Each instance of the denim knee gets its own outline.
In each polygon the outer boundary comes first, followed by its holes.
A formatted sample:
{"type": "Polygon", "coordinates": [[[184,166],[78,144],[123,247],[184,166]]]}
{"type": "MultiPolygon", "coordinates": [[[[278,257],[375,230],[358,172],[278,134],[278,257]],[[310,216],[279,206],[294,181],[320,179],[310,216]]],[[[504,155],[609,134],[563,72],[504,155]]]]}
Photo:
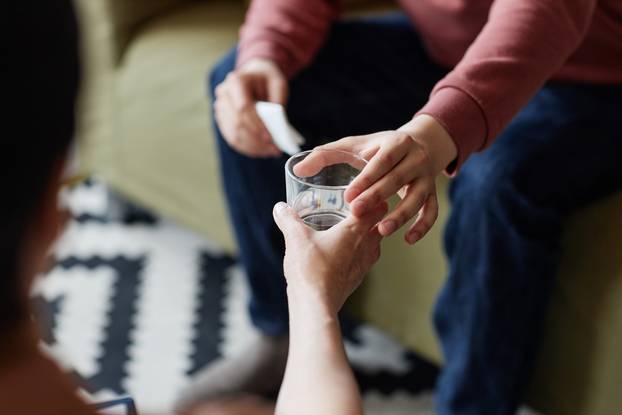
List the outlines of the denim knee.
{"type": "Polygon", "coordinates": [[[496,235],[500,232],[513,232],[515,227],[523,227],[533,207],[529,195],[517,187],[519,171],[514,165],[505,158],[496,158],[491,155],[481,154],[475,156],[465,164],[459,174],[451,183],[449,193],[452,207],[444,234],[444,245],[446,253],[450,258],[461,250],[466,240],[474,242],[472,238],[492,238],[491,231],[496,235]]]}
{"type": "Polygon", "coordinates": [[[450,187],[450,197],[453,205],[458,205],[459,209],[474,213],[478,212],[484,214],[492,209],[515,203],[517,197],[525,196],[523,191],[518,190],[523,186],[517,186],[520,180],[520,166],[515,160],[515,155],[504,152],[495,151],[474,155],[463,167],[459,174],[453,181],[450,187]]]}

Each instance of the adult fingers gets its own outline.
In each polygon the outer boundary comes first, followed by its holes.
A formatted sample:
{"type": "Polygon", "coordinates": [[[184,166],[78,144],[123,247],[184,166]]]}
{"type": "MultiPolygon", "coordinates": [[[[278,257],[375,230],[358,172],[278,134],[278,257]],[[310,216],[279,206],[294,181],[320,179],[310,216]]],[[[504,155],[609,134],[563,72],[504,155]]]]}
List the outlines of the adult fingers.
{"type": "Polygon", "coordinates": [[[379,259],[381,251],[381,242],[383,238],[379,232],[377,226],[373,226],[363,238],[359,238],[356,248],[355,258],[359,266],[362,273],[366,273],[379,259]]]}
{"type": "Polygon", "coordinates": [[[395,209],[380,223],[379,228],[380,233],[385,236],[389,236],[415,216],[419,211],[428,195],[429,191],[425,180],[415,180],[407,189],[405,197],[401,200],[395,209]]]}
{"type": "Polygon", "coordinates": [[[231,146],[240,152],[248,156],[261,157],[276,156],[281,154],[280,150],[273,144],[271,140],[267,143],[261,139],[261,134],[268,134],[260,120],[259,123],[253,121],[248,109],[240,113],[235,111],[235,107],[232,102],[231,94],[224,90],[218,94],[214,106],[214,110],[216,121],[224,137],[231,146]]]}
{"type": "Polygon", "coordinates": [[[255,140],[266,143],[270,140],[269,136],[257,114],[256,114],[250,107],[236,114],[235,115],[237,119],[238,128],[244,125],[249,133],[252,134],[252,138],[255,140]]]}
{"type": "Polygon", "coordinates": [[[233,127],[234,122],[232,118],[234,113],[231,110],[231,106],[228,95],[223,93],[217,94],[217,97],[214,103],[214,115],[216,123],[227,142],[232,143],[235,137],[235,131],[233,127]]]}
{"type": "Polygon", "coordinates": [[[231,115],[237,119],[237,123],[242,124],[246,124],[247,129],[252,133],[255,139],[260,141],[267,145],[272,144],[273,146],[272,138],[270,134],[256,112],[254,99],[250,84],[237,74],[230,74],[224,84],[222,91],[217,91],[221,96],[226,97],[229,104],[228,110],[231,111],[231,115]]]}
{"type": "Polygon", "coordinates": [[[381,248],[380,244],[383,238],[378,229],[378,226],[374,226],[369,232],[366,238],[363,239],[362,253],[361,257],[367,262],[367,267],[370,267],[380,258],[381,248]]]}
{"type": "Polygon", "coordinates": [[[288,84],[286,80],[280,76],[276,75],[269,75],[267,79],[267,90],[268,100],[282,105],[285,105],[287,101],[288,89],[288,84]]]}
{"type": "Polygon", "coordinates": [[[346,200],[350,202],[356,198],[363,192],[371,186],[388,172],[394,168],[404,158],[408,152],[410,144],[412,146],[412,140],[399,136],[391,142],[380,148],[376,154],[371,159],[363,170],[348,187],[344,195],[346,200]]]}
{"type": "Polygon", "coordinates": [[[307,227],[302,220],[292,208],[283,202],[278,202],[273,209],[273,216],[277,225],[283,234],[287,245],[292,239],[308,236],[307,235],[311,232],[311,228],[307,227]]]}
{"type": "Polygon", "coordinates": [[[228,95],[233,113],[238,114],[241,121],[247,124],[247,128],[257,136],[256,138],[267,144],[272,144],[272,138],[259,117],[254,107],[255,101],[252,88],[252,79],[244,77],[232,72],[227,77],[224,83],[224,87],[222,93],[228,95]]]}
{"type": "Polygon", "coordinates": [[[253,105],[254,101],[248,78],[243,77],[232,71],[225,80],[225,90],[231,98],[231,102],[235,111],[240,112],[253,105]]]}
{"type": "Polygon", "coordinates": [[[436,193],[432,193],[427,198],[421,210],[420,215],[405,235],[406,242],[413,244],[424,237],[434,224],[438,217],[438,201],[436,193]]]}
{"type": "Polygon", "coordinates": [[[231,146],[241,153],[250,157],[273,157],[280,153],[279,149],[274,149],[270,146],[268,146],[256,139],[256,138],[252,132],[248,130],[247,125],[243,124],[237,127],[233,139],[228,141],[231,146]]]}
{"type": "Polygon", "coordinates": [[[265,145],[269,145],[277,149],[273,142],[272,137],[259,117],[254,107],[249,107],[243,111],[239,114],[241,123],[245,123],[249,131],[251,131],[255,139],[261,142],[265,145]]]}
{"type": "Polygon", "coordinates": [[[401,191],[401,189],[415,178],[415,173],[411,165],[403,161],[364,191],[356,197],[352,204],[352,210],[355,215],[360,216],[373,207],[397,193],[401,191]]]}
{"type": "Polygon", "coordinates": [[[349,216],[333,228],[337,228],[339,233],[344,229],[349,229],[354,233],[364,235],[378,223],[386,214],[388,210],[388,205],[386,202],[382,202],[363,216],[359,217],[352,215],[349,216]]]}

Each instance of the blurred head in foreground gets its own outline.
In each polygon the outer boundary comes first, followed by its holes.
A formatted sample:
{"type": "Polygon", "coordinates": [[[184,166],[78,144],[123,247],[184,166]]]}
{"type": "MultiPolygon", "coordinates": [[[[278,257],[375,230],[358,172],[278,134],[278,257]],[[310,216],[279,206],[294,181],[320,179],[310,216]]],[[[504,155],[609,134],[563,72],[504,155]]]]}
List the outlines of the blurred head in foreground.
{"type": "Polygon", "coordinates": [[[35,276],[41,270],[47,253],[61,228],[62,216],[56,203],[67,154],[74,132],[74,115],[79,76],[77,26],[70,0],[21,0],[6,3],[2,10],[8,51],[4,56],[2,94],[9,112],[3,118],[0,169],[1,190],[0,217],[0,414],[48,415],[57,414],[87,415],[91,413],[87,406],[76,398],[74,386],[63,376],[59,368],[44,356],[38,348],[38,339],[30,317],[28,295],[35,276]]]}
{"type": "Polygon", "coordinates": [[[6,333],[28,318],[27,302],[28,292],[34,276],[39,271],[45,255],[56,236],[60,225],[60,214],[57,207],[57,197],[67,152],[74,133],[74,114],[79,74],[77,28],[70,0],[21,0],[7,3],[3,13],[7,21],[9,52],[3,79],[9,111],[2,133],[4,137],[0,163],[2,194],[0,222],[0,333],[6,333]]]}

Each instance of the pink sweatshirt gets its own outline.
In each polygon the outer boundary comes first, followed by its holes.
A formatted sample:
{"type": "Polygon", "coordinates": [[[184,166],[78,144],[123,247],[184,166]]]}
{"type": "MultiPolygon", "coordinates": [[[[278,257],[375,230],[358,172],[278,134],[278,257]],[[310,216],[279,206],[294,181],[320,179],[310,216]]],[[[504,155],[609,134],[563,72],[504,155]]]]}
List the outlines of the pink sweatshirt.
{"type": "MultiPolygon", "coordinates": [[[[622,84],[622,0],[400,0],[402,7],[413,21],[433,59],[440,64],[454,69],[434,87],[428,102],[419,112],[431,115],[447,129],[458,147],[458,167],[472,153],[487,147],[517,113],[548,79],[600,83],[622,84]]],[[[339,17],[342,7],[340,0],[253,0],[242,29],[237,66],[253,58],[270,58],[290,77],[310,63],[326,37],[332,21],[339,17]]]]}

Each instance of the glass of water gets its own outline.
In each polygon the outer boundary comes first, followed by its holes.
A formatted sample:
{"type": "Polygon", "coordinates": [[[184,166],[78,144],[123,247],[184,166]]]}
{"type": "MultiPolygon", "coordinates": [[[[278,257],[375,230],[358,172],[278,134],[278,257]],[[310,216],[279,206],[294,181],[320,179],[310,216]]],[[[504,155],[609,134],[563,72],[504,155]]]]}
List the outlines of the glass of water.
{"type": "Polygon", "coordinates": [[[338,223],[350,214],[350,207],[344,198],[344,193],[348,186],[363,169],[367,163],[364,159],[356,155],[345,151],[316,149],[299,153],[291,157],[285,164],[286,176],[287,203],[293,208],[307,225],[319,231],[327,230],[338,223]]]}

